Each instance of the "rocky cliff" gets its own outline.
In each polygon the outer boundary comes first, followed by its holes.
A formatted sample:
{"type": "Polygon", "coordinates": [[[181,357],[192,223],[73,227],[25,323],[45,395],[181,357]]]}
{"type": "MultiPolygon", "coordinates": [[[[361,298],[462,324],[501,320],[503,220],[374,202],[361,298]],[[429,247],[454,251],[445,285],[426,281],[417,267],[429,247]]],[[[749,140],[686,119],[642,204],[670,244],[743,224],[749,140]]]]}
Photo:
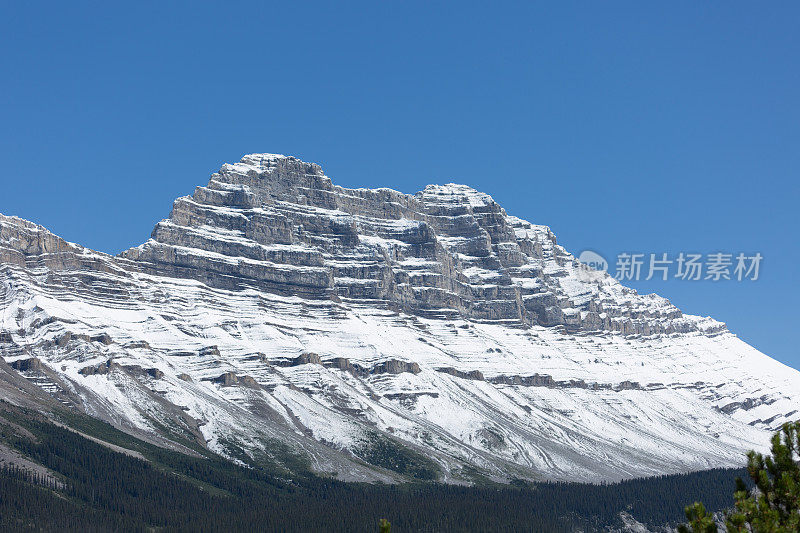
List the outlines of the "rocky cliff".
{"type": "Polygon", "coordinates": [[[462,185],[430,186],[413,196],[386,189],[346,189],[334,186],[318,165],[272,154],[252,154],[233,165],[224,165],[205,187],[198,187],[192,197],[178,198],[168,219],[158,223],[149,242],[122,255],[148,273],[194,279],[215,287],[233,289],[244,287],[311,298],[362,302],[423,316],[504,322],[521,325],[563,326],[570,331],[618,331],[624,334],[648,334],[696,331],[701,327],[722,330],[722,324],[710,325],[684,319],[678,309],[656,296],[640,297],[602,273],[588,272],[557,243],[551,230],[510,216],[489,196],[462,185]]]}

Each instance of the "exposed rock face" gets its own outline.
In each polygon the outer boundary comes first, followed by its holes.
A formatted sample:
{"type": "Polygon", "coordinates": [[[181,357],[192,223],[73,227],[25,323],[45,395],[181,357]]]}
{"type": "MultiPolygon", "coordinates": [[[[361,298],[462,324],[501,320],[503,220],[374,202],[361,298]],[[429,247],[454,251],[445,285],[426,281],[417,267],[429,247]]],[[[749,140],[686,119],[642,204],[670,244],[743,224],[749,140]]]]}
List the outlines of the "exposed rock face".
{"type": "Polygon", "coordinates": [[[211,380],[212,381],[223,386],[228,386],[239,385],[256,388],[258,387],[258,383],[250,376],[238,376],[232,372],[227,372],[211,380]]]}
{"type": "Polygon", "coordinates": [[[603,273],[585,270],[556,240],[550,229],[510,216],[487,195],[461,185],[429,186],[413,196],[386,189],[346,189],[333,185],[318,166],[283,156],[254,153],[212,175],[208,185],[175,202],[171,215],[156,226],[149,241],[114,258],[68,243],[30,222],[0,215],[0,356],[0,383],[32,382],[58,401],[128,429],[196,440],[221,453],[270,453],[277,441],[308,456],[315,468],[351,479],[388,481],[401,478],[352,459],[380,433],[427,455],[440,466],[443,481],[465,481],[464,471],[477,471],[490,478],[605,480],[739,464],[744,449],[765,447],[771,430],[800,414],[800,375],[746,345],[715,320],[685,315],[660,296],[637,294],[603,273]]]}
{"type": "Polygon", "coordinates": [[[41,361],[38,358],[34,357],[33,358],[23,359],[19,359],[15,361],[11,364],[11,367],[17,370],[22,371],[41,371],[43,368],[41,361]]]}
{"type": "Polygon", "coordinates": [[[121,368],[119,364],[115,363],[110,359],[104,363],[94,366],[89,366],[85,367],[78,372],[84,376],[97,375],[104,375],[121,368]]]}
{"type": "MultiPolygon", "coordinates": [[[[302,297],[363,301],[425,316],[452,317],[552,326],[563,325],[570,330],[607,330],[630,334],[651,334],[698,330],[698,322],[684,319],[679,310],[660,297],[640,297],[600,272],[578,276],[582,268],[575,258],[558,245],[551,230],[510,216],[489,196],[462,185],[430,186],[413,196],[386,189],[346,189],[333,185],[318,165],[268,153],[245,156],[239,164],[222,166],[205,187],[198,187],[193,196],[177,199],[170,218],[157,224],[148,243],[121,254],[149,273],[195,279],[215,287],[227,289],[253,288],[302,297]]],[[[706,325],[721,331],[724,325],[706,325]]]]}

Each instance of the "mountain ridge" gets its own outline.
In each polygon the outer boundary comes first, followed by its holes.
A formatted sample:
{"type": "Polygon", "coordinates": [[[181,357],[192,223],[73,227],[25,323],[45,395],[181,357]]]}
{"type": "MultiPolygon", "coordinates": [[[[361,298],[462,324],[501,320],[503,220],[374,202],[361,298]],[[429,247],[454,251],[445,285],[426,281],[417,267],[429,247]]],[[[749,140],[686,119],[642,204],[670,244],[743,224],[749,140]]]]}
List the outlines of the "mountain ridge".
{"type": "Polygon", "coordinates": [[[158,223],[147,242],[113,257],[66,242],[36,224],[0,214],[0,300],[3,304],[0,352],[9,364],[61,402],[122,427],[169,438],[187,438],[228,456],[267,454],[276,441],[300,449],[321,472],[335,472],[344,479],[394,481],[421,476],[456,483],[472,483],[474,474],[501,481],[516,478],[602,481],[738,464],[745,449],[765,447],[769,432],[799,411],[800,374],[754,350],[713,319],[686,315],[658,295],[640,295],[604,273],[585,268],[556,241],[551,229],[510,216],[488,195],[462,185],[429,186],[412,196],[389,189],[347,189],[334,185],[318,165],[275,154],[251,154],[211,175],[208,185],[176,200],[169,218],[158,223]]]}

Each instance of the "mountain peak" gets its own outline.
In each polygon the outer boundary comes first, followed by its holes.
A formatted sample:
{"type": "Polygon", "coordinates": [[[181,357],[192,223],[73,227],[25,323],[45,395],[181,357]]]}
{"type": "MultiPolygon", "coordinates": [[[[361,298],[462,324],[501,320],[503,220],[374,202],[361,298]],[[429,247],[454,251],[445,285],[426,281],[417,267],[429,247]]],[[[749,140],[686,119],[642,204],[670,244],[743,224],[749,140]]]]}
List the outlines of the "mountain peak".
{"type": "Polygon", "coordinates": [[[146,272],[191,277],[226,288],[250,286],[322,299],[343,298],[370,300],[422,316],[448,316],[523,325],[563,326],[568,331],[607,331],[648,336],[690,331],[719,332],[725,327],[708,328],[682,313],[663,298],[642,297],[624,288],[603,272],[588,277],[577,259],[557,244],[551,229],[509,216],[489,195],[462,184],[429,185],[414,196],[387,189],[348,189],[334,185],[318,165],[272,154],[245,155],[240,163],[223,165],[205,187],[198,187],[192,196],[177,199],[170,217],[157,225],[149,242],[122,255],[136,260],[146,272]]]}
{"type": "Polygon", "coordinates": [[[311,457],[316,468],[352,479],[389,481],[406,479],[415,471],[381,459],[389,448],[443,481],[468,482],[472,471],[493,480],[530,479],[609,480],[739,464],[743,450],[768,446],[770,432],[800,412],[800,375],[745,344],[717,321],[684,314],[663,297],[637,294],[604,272],[589,271],[558,243],[551,229],[508,215],[489,195],[459,184],[431,185],[413,196],[388,189],[350,189],[334,185],[318,165],[275,154],[251,154],[224,166],[190,196],[176,199],[170,217],[158,223],[146,243],[114,258],[66,243],[32,223],[0,216],[0,352],[9,364],[65,405],[160,439],[192,440],[224,455],[262,457],[281,443],[311,457]]]}

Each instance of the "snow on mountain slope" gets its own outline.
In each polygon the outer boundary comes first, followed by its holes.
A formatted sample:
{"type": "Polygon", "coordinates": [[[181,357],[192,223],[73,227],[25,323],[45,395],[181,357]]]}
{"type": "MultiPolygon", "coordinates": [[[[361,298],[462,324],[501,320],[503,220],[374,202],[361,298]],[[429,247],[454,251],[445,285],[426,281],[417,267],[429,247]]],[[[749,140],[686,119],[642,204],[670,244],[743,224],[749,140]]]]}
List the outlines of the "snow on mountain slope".
{"type": "Polygon", "coordinates": [[[550,229],[508,215],[487,195],[461,185],[430,186],[413,196],[386,189],[346,189],[333,185],[317,165],[273,154],[253,154],[223,168],[191,196],[177,199],[170,218],[159,223],[146,243],[115,258],[68,243],[30,222],[0,215],[0,353],[17,371],[61,402],[131,430],[196,441],[228,456],[268,454],[283,446],[307,457],[315,469],[348,479],[385,480],[437,477],[448,482],[472,482],[476,477],[586,480],[597,481],[741,464],[744,450],[764,447],[772,430],[800,415],[800,374],[748,346],[715,320],[685,315],[660,296],[637,294],[602,272],[588,271],[557,243],[550,229]]]}

